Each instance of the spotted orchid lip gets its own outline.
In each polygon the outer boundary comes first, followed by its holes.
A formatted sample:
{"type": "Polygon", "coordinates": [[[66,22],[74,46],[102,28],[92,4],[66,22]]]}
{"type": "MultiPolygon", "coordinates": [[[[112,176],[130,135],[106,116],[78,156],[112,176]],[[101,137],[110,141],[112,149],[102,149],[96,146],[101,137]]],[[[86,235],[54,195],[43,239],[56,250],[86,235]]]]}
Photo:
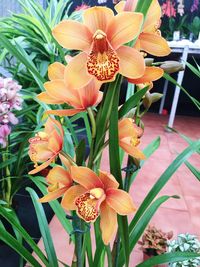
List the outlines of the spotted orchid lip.
{"type": "Polygon", "coordinates": [[[79,216],[80,217],[87,222],[94,222],[97,218],[99,215],[99,208],[101,204],[105,199],[106,197],[103,189],[101,188],[95,188],[81,195],[75,200],[75,204],[77,207],[77,213],[79,216]]]}
{"type": "Polygon", "coordinates": [[[92,50],[91,51],[88,56],[87,65],[87,69],[89,74],[96,77],[98,81],[105,81],[113,79],[118,72],[119,70],[119,58],[116,53],[107,39],[106,33],[100,30],[97,30],[93,36],[92,50]]]}

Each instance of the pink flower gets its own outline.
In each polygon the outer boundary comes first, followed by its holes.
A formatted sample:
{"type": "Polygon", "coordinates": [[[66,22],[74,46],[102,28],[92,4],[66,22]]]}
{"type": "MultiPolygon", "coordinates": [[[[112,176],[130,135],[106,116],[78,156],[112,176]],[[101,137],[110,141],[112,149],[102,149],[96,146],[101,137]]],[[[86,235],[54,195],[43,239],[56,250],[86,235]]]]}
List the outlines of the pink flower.
{"type": "Polygon", "coordinates": [[[199,0],[194,0],[193,3],[192,7],[191,8],[191,12],[193,12],[197,10],[198,10],[199,4],[199,0]]]}
{"type": "Polygon", "coordinates": [[[22,108],[22,104],[23,100],[20,94],[19,93],[20,88],[21,90],[21,86],[15,81],[10,78],[6,78],[4,79],[0,77],[0,143],[4,148],[7,144],[6,140],[11,131],[11,128],[9,124],[13,124],[14,125],[18,123],[18,119],[16,117],[13,112],[15,110],[21,110],[22,108]]]}
{"type": "Polygon", "coordinates": [[[10,134],[11,130],[10,126],[6,125],[8,124],[2,124],[4,125],[0,125],[0,144],[2,144],[2,147],[6,147],[7,141],[6,143],[7,139],[7,136],[10,134]]]}
{"type": "Polygon", "coordinates": [[[168,17],[176,17],[176,12],[175,5],[171,0],[167,0],[166,3],[163,3],[162,8],[163,15],[166,15],[168,17]]]}
{"type": "Polygon", "coordinates": [[[80,11],[88,9],[90,6],[86,5],[88,4],[82,3],[82,5],[76,7],[75,10],[76,11],[80,11]]]}

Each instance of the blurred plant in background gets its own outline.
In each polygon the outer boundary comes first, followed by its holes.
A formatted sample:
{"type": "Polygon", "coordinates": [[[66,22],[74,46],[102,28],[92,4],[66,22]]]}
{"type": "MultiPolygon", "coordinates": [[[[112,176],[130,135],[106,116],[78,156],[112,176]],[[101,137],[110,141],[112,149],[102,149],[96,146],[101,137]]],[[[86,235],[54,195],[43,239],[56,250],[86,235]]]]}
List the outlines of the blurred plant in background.
{"type": "MultiPolygon", "coordinates": [[[[200,242],[197,237],[197,236],[187,233],[185,234],[179,234],[177,238],[177,239],[170,241],[166,242],[168,243],[168,251],[171,252],[194,252],[199,253],[200,251],[200,242]]],[[[185,266],[192,267],[196,267],[200,265],[200,257],[198,258],[185,260],[185,261],[178,262],[172,263],[169,264],[170,267],[181,267],[185,266]]]]}
{"type": "Polygon", "coordinates": [[[23,101],[21,96],[18,91],[22,88],[17,83],[10,78],[0,78],[0,143],[2,147],[6,147],[7,143],[7,138],[11,131],[11,127],[10,124],[16,125],[18,122],[18,120],[12,111],[17,110],[21,110],[22,108],[22,103],[23,101]]]}

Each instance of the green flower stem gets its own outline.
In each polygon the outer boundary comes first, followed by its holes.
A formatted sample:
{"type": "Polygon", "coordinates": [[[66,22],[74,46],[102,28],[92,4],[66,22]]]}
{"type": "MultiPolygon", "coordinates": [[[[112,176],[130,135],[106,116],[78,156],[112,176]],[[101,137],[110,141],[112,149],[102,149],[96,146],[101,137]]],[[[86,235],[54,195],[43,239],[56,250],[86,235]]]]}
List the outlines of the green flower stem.
{"type": "Polygon", "coordinates": [[[81,219],[77,216],[75,212],[73,212],[73,217],[74,215],[73,222],[73,226],[75,233],[75,247],[76,263],[75,267],[83,267],[82,254],[82,236],[83,234],[79,231],[76,230],[82,230],[82,224],[81,219]]]}
{"type": "Polygon", "coordinates": [[[87,109],[91,124],[92,128],[92,138],[94,139],[96,135],[96,122],[95,121],[94,114],[91,108],[89,108],[87,109]]]}
{"type": "Polygon", "coordinates": [[[108,267],[112,267],[113,266],[112,263],[112,255],[110,247],[110,245],[108,245],[107,247],[106,245],[106,250],[108,263],[108,267]]]}
{"type": "Polygon", "coordinates": [[[120,241],[119,232],[117,232],[114,243],[112,253],[112,261],[113,267],[118,267],[118,263],[120,250],[120,241]]]}
{"type": "MultiPolygon", "coordinates": [[[[5,174],[6,188],[5,185],[3,189],[5,201],[7,202],[8,206],[9,207],[10,207],[12,203],[11,202],[11,192],[12,186],[11,182],[10,171],[8,165],[5,167],[5,174]]],[[[8,146],[8,139],[7,142],[6,150],[4,151],[2,156],[3,162],[6,162],[8,159],[8,155],[9,151],[8,146]]]]}

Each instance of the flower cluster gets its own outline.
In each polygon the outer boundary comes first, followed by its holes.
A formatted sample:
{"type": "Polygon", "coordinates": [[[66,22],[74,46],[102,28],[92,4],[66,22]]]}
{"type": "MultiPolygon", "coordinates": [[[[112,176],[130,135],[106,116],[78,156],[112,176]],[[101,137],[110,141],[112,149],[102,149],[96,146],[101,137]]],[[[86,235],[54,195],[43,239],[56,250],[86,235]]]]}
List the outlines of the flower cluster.
{"type": "MultiPolygon", "coordinates": [[[[68,64],[66,66],[58,62],[51,64],[48,69],[49,81],[44,84],[45,91],[38,95],[39,100],[48,104],[65,104],[66,109],[48,110],[45,114],[61,116],[72,116],[81,112],[88,112],[93,130],[92,135],[94,146],[102,143],[97,141],[98,115],[95,108],[102,100],[104,92],[100,91],[102,84],[113,82],[120,75],[124,76],[131,83],[136,84],[138,88],[148,86],[151,90],[152,82],[163,76],[163,70],[157,67],[146,67],[144,58],[145,52],[158,56],[165,56],[170,53],[170,49],[166,41],[161,35],[159,30],[161,13],[161,9],[157,0],[154,0],[147,14],[145,23],[143,14],[135,11],[136,6],[130,4],[138,1],[121,1],[115,7],[117,14],[107,7],[94,7],[85,9],[82,14],[82,22],[71,20],[64,20],[55,27],[52,32],[54,37],[63,48],[81,51],[75,57],[65,57],[68,64]],[[127,46],[132,40],[136,40],[133,45],[127,46]]],[[[62,162],[62,166],[55,164],[46,177],[48,182],[47,195],[40,199],[41,202],[47,202],[62,196],[61,206],[68,211],[76,210],[77,215],[87,223],[94,222],[100,215],[100,226],[103,242],[108,245],[117,229],[117,215],[128,215],[136,210],[129,194],[123,188],[122,184],[111,174],[101,170],[93,171],[96,157],[92,159],[91,166],[88,162],[88,167],[77,166],[76,159],[72,159],[65,150],[64,130],[61,123],[49,117],[44,128],[29,140],[30,144],[29,154],[35,168],[29,174],[35,174],[44,169],[59,158],[62,162]]],[[[145,156],[138,147],[144,131],[134,122],[133,118],[124,118],[119,119],[118,126],[118,145],[130,156],[138,160],[144,160],[145,156]]],[[[107,141],[98,148],[100,153],[106,145],[107,141]]],[[[110,122],[106,121],[105,129],[105,135],[110,122]]],[[[103,117],[104,123],[107,118],[103,117]]],[[[109,115],[110,109],[107,106],[109,115]]]]}
{"type": "Polygon", "coordinates": [[[6,139],[9,134],[10,134],[11,130],[10,125],[12,124],[14,125],[18,123],[18,119],[16,117],[13,112],[15,110],[21,110],[23,101],[21,96],[19,93],[21,86],[17,84],[18,83],[10,78],[1,78],[0,76],[0,143],[4,148],[6,145],[6,139]]]}
{"type": "Polygon", "coordinates": [[[192,5],[191,8],[191,12],[193,12],[198,11],[199,5],[199,0],[194,0],[192,5]]]}

